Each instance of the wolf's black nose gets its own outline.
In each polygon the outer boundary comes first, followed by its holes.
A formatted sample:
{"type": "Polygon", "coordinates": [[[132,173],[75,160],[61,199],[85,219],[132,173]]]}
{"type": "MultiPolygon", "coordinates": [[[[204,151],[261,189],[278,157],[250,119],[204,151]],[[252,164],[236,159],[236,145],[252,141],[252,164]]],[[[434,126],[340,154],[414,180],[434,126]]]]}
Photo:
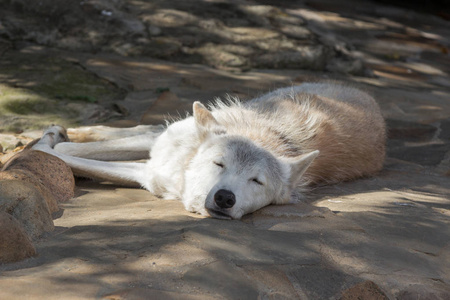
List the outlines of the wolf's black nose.
{"type": "Polygon", "coordinates": [[[229,208],[233,207],[236,201],[234,193],[228,190],[220,189],[222,190],[217,191],[214,196],[214,200],[219,208],[229,208]]]}

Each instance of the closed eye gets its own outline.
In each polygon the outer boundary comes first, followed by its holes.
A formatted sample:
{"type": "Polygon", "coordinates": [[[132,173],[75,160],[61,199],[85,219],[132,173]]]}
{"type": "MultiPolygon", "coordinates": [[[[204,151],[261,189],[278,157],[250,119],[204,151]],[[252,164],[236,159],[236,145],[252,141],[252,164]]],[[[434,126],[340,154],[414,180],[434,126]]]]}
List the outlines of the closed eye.
{"type": "Polygon", "coordinates": [[[259,185],[264,185],[261,181],[256,178],[252,178],[251,181],[259,185]]]}
{"type": "Polygon", "coordinates": [[[214,163],[214,164],[221,168],[224,168],[224,164],[223,163],[215,162],[214,163]]]}

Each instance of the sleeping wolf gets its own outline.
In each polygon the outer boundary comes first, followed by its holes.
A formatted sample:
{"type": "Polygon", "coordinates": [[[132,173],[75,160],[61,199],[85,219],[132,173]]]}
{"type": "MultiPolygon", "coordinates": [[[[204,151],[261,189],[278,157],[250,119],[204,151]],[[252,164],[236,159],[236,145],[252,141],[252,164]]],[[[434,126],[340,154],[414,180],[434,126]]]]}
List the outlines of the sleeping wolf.
{"type": "Polygon", "coordinates": [[[158,133],[151,125],[125,129],[117,129],[102,127],[81,128],[77,131],[87,130],[93,134],[106,134],[120,139],[82,143],[68,143],[64,128],[57,126],[50,127],[34,148],[54,155],[65,161],[73,170],[75,174],[125,185],[138,184],[164,199],[180,199],[188,211],[223,219],[237,219],[267,205],[291,203],[302,199],[307,188],[311,184],[339,182],[373,174],[382,168],[385,154],[385,125],[378,106],[372,97],[360,90],[332,83],[306,83],[299,86],[279,89],[244,103],[233,100],[228,103],[217,101],[208,108],[198,102],[193,103],[193,116],[174,122],[158,133]],[[135,160],[141,158],[151,158],[144,162],[109,162],[113,160],[135,160]]]}

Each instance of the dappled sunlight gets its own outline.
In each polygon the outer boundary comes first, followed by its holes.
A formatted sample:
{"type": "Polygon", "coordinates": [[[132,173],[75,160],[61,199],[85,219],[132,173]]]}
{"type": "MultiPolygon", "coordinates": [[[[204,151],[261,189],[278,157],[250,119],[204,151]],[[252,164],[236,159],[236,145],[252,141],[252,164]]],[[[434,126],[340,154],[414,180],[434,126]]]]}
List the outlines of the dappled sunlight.
{"type": "Polygon", "coordinates": [[[388,126],[387,159],[383,170],[374,176],[328,186],[313,186],[301,203],[263,208],[238,220],[217,220],[188,212],[180,201],[159,199],[143,189],[118,187],[112,184],[78,180],[75,198],[61,205],[61,210],[54,220],[56,229],[34,242],[39,255],[24,261],[0,266],[0,298],[86,299],[103,297],[126,298],[122,291],[147,298],[156,295],[178,299],[218,298],[275,299],[340,299],[343,291],[365,280],[370,280],[390,298],[397,299],[414,284],[431,299],[442,291],[448,291],[449,271],[450,163],[450,100],[449,23],[435,14],[399,8],[370,1],[212,1],[68,1],[66,8],[49,1],[35,3],[19,1],[13,6],[0,5],[0,131],[21,132],[55,123],[70,126],[97,124],[113,125],[118,119],[128,125],[163,123],[171,115],[185,117],[185,111],[191,113],[193,101],[209,102],[228,95],[245,101],[264,92],[309,81],[334,80],[358,87],[372,95],[379,104],[388,126]]]}

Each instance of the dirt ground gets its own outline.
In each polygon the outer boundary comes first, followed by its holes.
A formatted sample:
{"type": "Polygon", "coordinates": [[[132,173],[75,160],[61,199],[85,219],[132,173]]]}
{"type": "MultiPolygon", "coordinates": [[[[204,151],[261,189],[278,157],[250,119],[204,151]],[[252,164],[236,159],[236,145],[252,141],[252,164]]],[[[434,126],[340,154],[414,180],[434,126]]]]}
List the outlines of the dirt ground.
{"type": "Polygon", "coordinates": [[[2,164],[17,149],[39,136],[44,127],[54,122],[68,127],[92,124],[131,126],[139,124],[162,124],[167,116],[184,116],[195,100],[206,102],[229,94],[245,100],[275,88],[310,81],[333,79],[354,85],[372,94],[379,103],[388,126],[387,158],[384,169],[375,177],[313,189],[307,201],[294,205],[268,207],[236,221],[215,220],[188,213],[178,201],[163,201],[142,190],[78,180],[74,198],[60,205],[61,209],[54,217],[54,228],[33,241],[38,255],[20,262],[0,265],[0,299],[384,299],[450,299],[450,24],[447,10],[434,7],[426,12],[368,1],[272,1],[268,0],[178,1],[67,1],[64,6],[51,0],[33,2],[12,0],[0,2],[0,139],[2,164]]]}

